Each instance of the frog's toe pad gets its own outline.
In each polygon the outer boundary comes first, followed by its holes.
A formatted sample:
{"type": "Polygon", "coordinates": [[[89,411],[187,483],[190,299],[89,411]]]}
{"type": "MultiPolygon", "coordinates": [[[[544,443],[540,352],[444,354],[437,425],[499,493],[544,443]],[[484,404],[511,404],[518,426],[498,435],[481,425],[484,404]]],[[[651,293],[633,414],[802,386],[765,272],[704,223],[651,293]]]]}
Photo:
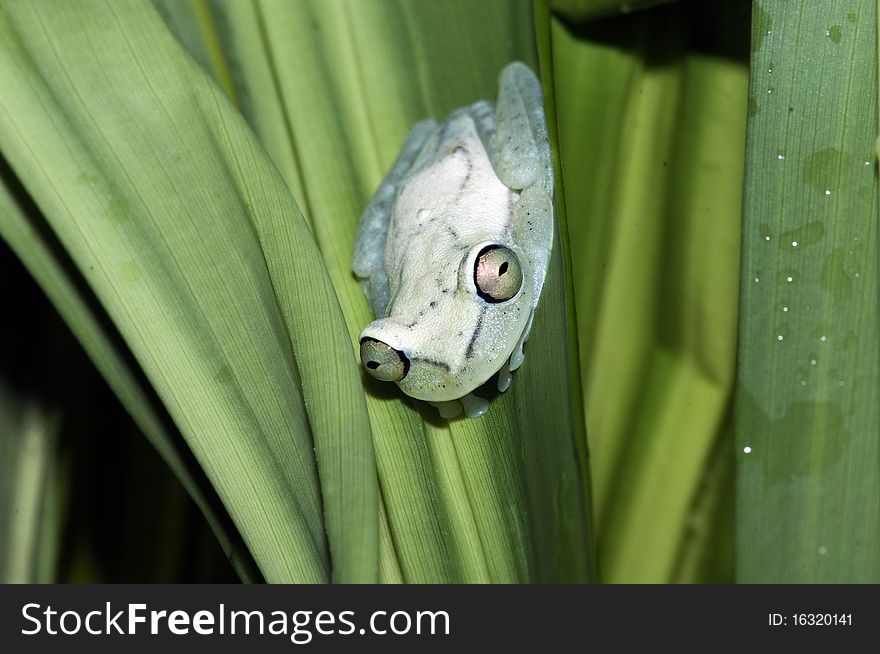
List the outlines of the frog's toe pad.
{"type": "Polygon", "coordinates": [[[505,364],[498,372],[497,388],[502,393],[508,390],[511,384],[512,377],[511,376],[509,365],[505,364]]]}
{"type": "Polygon", "coordinates": [[[489,402],[486,400],[469,393],[461,398],[449,401],[430,402],[431,405],[438,409],[441,418],[448,420],[455,418],[464,411],[465,415],[470,418],[477,418],[488,412],[489,402]]]}
{"type": "Polygon", "coordinates": [[[436,402],[430,402],[431,405],[437,408],[441,418],[449,420],[458,416],[462,411],[462,402],[456,399],[456,400],[436,402]]]}
{"type": "Polygon", "coordinates": [[[523,342],[520,342],[515,349],[511,355],[508,367],[510,371],[514,371],[520,367],[524,361],[523,342]]]}
{"type": "Polygon", "coordinates": [[[488,401],[484,399],[469,393],[461,398],[460,401],[464,409],[466,415],[470,418],[476,418],[481,416],[487,412],[489,405],[488,401]]]}

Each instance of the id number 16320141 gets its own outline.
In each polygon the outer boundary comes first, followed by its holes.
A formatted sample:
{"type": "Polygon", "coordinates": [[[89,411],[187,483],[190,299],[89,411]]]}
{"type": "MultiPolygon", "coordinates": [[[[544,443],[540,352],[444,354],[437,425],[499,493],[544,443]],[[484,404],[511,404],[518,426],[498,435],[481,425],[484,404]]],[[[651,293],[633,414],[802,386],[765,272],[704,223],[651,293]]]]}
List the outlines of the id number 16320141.
{"type": "Polygon", "coordinates": [[[853,618],[851,613],[795,613],[788,615],[784,615],[780,613],[770,613],[768,616],[768,626],[852,626],[853,622],[853,618]]]}

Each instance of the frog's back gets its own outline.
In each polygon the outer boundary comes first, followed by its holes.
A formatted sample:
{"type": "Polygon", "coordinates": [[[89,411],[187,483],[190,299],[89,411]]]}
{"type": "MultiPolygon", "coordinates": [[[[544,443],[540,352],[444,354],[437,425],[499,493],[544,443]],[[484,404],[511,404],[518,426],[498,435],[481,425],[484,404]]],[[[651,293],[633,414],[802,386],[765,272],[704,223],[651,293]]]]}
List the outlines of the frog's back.
{"type": "Polygon", "coordinates": [[[388,314],[393,315],[403,307],[413,305],[413,301],[456,287],[459,265],[464,253],[475,244],[484,241],[504,241],[509,239],[512,214],[518,195],[499,180],[493,168],[476,120],[470,110],[463,110],[450,117],[425,144],[394,203],[385,254],[385,269],[388,273],[392,300],[388,314]]]}

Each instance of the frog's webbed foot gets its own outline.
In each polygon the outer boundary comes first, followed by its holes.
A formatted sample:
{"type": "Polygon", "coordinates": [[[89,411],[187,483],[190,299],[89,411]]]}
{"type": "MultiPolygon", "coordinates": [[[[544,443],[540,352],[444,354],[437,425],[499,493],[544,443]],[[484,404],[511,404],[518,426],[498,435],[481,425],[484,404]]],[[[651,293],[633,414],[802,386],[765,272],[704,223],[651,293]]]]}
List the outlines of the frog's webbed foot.
{"type": "Polygon", "coordinates": [[[489,403],[484,399],[470,393],[456,400],[437,402],[430,402],[433,406],[437,408],[441,417],[448,420],[456,417],[461,414],[463,409],[465,414],[469,418],[476,418],[481,416],[488,411],[489,403]]]}

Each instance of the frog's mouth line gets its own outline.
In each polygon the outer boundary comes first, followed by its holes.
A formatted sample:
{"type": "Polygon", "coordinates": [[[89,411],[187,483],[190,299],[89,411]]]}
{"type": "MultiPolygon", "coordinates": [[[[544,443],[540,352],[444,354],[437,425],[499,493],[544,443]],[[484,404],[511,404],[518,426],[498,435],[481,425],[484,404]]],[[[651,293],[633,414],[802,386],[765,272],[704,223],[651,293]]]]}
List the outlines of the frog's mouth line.
{"type": "Polygon", "coordinates": [[[415,361],[425,363],[434,366],[442,368],[448,373],[446,374],[451,374],[452,370],[451,366],[447,363],[432,359],[424,357],[418,357],[413,359],[415,361]]]}
{"type": "Polygon", "coordinates": [[[468,343],[465,354],[466,359],[471,359],[475,357],[474,345],[482,329],[485,316],[487,309],[483,308],[480,312],[476,325],[468,343]]]}

